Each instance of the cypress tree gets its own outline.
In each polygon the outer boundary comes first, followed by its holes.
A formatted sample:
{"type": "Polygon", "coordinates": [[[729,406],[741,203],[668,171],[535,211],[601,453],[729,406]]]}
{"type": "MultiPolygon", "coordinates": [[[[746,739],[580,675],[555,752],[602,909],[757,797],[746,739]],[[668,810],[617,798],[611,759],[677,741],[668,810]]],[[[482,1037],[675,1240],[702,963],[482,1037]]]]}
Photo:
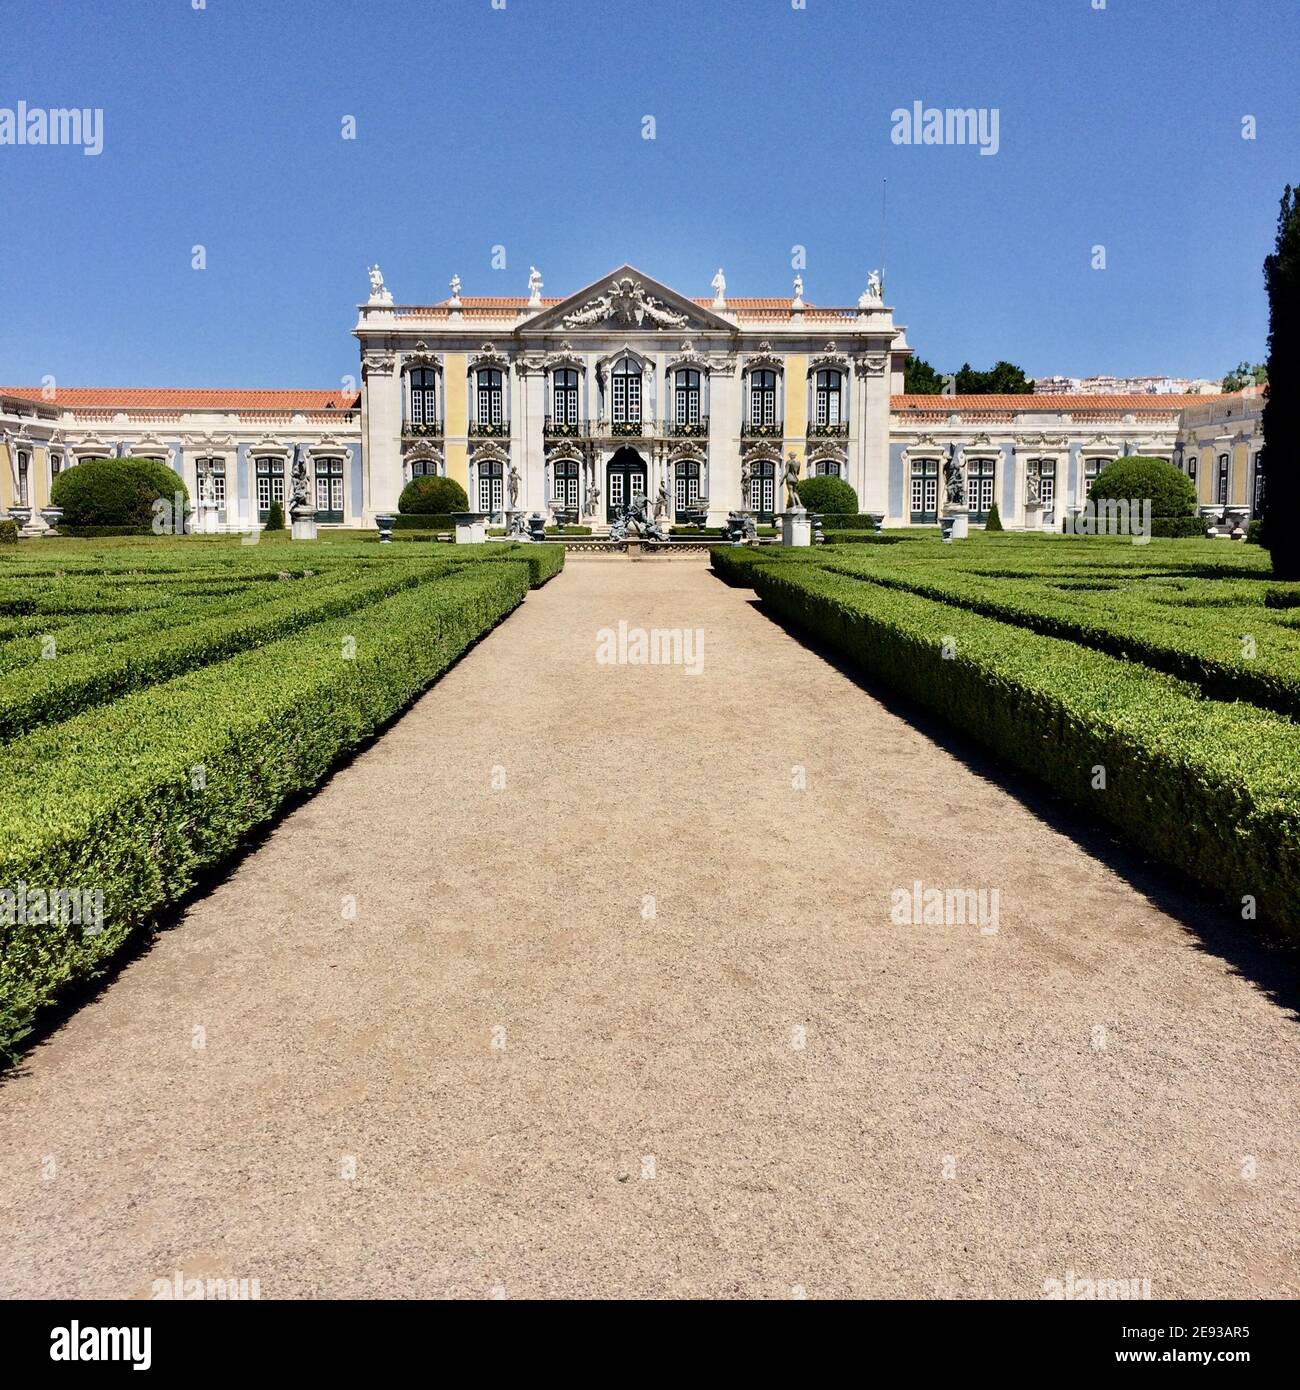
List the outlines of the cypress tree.
{"type": "Polygon", "coordinates": [[[1275,250],[1265,259],[1264,270],[1270,313],[1268,372],[1269,392],[1263,416],[1262,472],[1265,491],[1261,543],[1270,550],[1274,576],[1288,580],[1300,579],[1300,542],[1296,529],[1300,524],[1300,189],[1287,186],[1281,200],[1275,250]]]}

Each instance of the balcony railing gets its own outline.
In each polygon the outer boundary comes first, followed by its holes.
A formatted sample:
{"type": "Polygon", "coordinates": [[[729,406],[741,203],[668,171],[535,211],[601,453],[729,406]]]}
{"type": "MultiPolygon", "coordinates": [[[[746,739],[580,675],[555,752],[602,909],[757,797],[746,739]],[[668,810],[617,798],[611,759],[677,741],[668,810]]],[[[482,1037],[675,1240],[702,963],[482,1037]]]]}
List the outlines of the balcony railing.
{"type": "Polygon", "coordinates": [[[693,421],[673,421],[667,422],[667,432],[674,437],[696,438],[707,437],[709,430],[709,418],[706,414],[693,421]]]}
{"type": "Polygon", "coordinates": [[[848,438],[848,425],[846,421],[831,423],[810,424],[806,435],[810,438],[848,438]]]}
{"type": "Polygon", "coordinates": [[[559,421],[548,415],[544,419],[544,427],[543,432],[545,437],[566,438],[583,437],[590,433],[590,421],[559,421]]]}
{"type": "Polygon", "coordinates": [[[428,422],[418,422],[404,421],[402,431],[404,436],[411,437],[442,437],[444,430],[443,422],[439,420],[428,422]]]}
{"type": "Polygon", "coordinates": [[[784,421],[777,421],[762,424],[749,421],[742,423],[741,433],[743,438],[765,438],[778,439],[783,437],[784,421]]]}
{"type": "Polygon", "coordinates": [[[496,422],[471,421],[468,428],[468,432],[471,437],[488,438],[507,438],[510,433],[510,425],[508,421],[496,422]]]}

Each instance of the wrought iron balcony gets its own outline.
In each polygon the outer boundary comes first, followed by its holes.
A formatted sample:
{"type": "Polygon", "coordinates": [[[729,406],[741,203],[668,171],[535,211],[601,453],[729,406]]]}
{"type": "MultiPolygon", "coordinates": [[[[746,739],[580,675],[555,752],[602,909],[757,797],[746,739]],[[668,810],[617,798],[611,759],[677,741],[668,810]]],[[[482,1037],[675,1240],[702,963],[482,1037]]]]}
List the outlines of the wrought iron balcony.
{"type": "Polygon", "coordinates": [[[497,422],[471,421],[468,428],[468,436],[483,438],[507,438],[510,433],[510,425],[508,421],[497,422]]]}
{"type": "Polygon", "coordinates": [[[642,437],[648,434],[653,434],[653,430],[648,430],[644,422],[638,420],[634,421],[615,421],[610,423],[609,430],[610,434],[615,436],[642,437]]]}
{"type": "Polygon", "coordinates": [[[706,414],[693,421],[667,421],[666,433],[677,437],[696,438],[707,437],[709,429],[709,418],[706,414]]]}
{"type": "Polygon", "coordinates": [[[562,438],[570,438],[583,437],[590,433],[590,421],[557,421],[547,414],[544,418],[544,425],[543,432],[545,437],[562,438]]]}
{"type": "Polygon", "coordinates": [[[810,424],[807,433],[808,438],[848,438],[848,425],[846,421],[831,423],[810,424]]]}
{"type": "Polygon", "coordinates": [[[776,421],[764,424],[756,423],[748,421],[742,424],[741,434],[743,438],[760,438],[779,439],[783,437],[784,421],[776,421]]]}
{"type": "Polygon", "coordinates": [[[439,420],[430,422],[418,422],[404,421],[402,428],[403,437],[442,437],[444,430],[443,422],[439,420]]]}

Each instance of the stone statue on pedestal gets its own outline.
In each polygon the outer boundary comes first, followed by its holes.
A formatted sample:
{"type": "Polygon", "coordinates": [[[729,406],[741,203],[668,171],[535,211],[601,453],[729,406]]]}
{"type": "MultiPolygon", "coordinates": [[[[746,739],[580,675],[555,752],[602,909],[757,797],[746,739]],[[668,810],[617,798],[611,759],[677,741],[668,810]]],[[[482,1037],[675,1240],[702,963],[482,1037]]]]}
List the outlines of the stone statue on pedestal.
{"type": "Polygon", "coordinates": [[[510,506],[513,511],[517,506],[521,480],[519,471],[516,465],[512,463],[509,468],[508,483],[510,506]]]}
{"type": "Polygon", "coordinates": [[[785,490],[785,505],[787,511],[799,511],[804,509],[798,493],[797,486],[800,479],[800,463],[795,453],[791,450],[785,464],[783,479],[785,490]]]}
{"type": "Polygon", "coordinates": [[[965,484],[963,471],[956,457],[956,445],[950,446],[949,455],[944,464],[944,479],[946,502],[951,505],[965,505],[965,484]]]}

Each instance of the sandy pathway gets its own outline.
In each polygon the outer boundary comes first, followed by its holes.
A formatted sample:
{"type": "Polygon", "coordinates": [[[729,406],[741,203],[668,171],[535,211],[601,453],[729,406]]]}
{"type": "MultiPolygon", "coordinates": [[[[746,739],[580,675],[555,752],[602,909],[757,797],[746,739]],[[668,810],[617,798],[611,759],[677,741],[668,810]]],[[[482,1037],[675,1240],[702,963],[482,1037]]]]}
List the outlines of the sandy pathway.
{"type": "Polygon", "coordinates": [[[284,822],[225,880],[0,1087],[0,1294],[139,1295],[172,1272],[259,1279],[262,1296],[946,1295],[1039,1297],[1049,1278],[1149,1279],[1153,1296],[1300,1295],[1300,1031],[1292,1015],[1087,850],[881,704],[692,560],[573,560],[366,752],[284,822]],[[597,630],[628,624],[705,630],[704,671],[597,664],[597,630]],[[1000,890],[999,929],[893,924],[890,891],[914,883],[1000,890]]]}

